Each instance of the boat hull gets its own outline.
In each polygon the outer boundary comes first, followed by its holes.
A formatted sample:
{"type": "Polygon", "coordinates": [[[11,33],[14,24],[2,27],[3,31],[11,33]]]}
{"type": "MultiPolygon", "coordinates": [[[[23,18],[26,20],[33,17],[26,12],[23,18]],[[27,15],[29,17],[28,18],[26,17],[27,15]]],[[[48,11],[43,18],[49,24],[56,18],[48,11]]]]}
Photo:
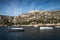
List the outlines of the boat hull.
{"type": "Polygon", "coordinates": [[[24,30],[24,28],[8,28],[8,32],[23,32],[24,30]]]}
{"type": "Polygon", "coordinates": [[[53,29],[53,27],[40,27],[40,29],[53,29]]]}

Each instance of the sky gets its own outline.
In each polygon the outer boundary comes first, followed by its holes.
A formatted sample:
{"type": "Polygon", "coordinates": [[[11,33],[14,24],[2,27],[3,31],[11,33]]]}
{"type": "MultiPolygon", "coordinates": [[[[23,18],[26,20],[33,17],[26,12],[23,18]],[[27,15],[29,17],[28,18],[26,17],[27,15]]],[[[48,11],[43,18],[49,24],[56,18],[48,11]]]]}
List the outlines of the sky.
{"type": "Polygon", "coordinates": [[[0,15],[4,15],[13,16],[17,16],[21,14],[23,14],[29,11],[34,10],[60,10],[60,0],[0,0],[0,15]]]}

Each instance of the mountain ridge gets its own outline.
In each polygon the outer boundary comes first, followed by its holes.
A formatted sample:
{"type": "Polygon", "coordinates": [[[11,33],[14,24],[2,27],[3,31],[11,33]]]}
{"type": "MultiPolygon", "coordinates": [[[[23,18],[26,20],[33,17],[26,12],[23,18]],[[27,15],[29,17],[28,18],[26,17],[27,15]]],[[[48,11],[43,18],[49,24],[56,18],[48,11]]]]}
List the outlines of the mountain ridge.
{"type": "Polygon", "coordinates": [[[5,22],[5,24],[14,24],[14,25],[17,25],[20,24],[20,25],[26,24],[27,25],[27,24],[31,24],[33,21],[35,24],[42,23],[43,24],[43,23],[60,23],[59,19],[60,20],[60,10],[32,10],[32,11],[28,11],[27,13],[12,17],[11,16],[2,16],[2,15],[0,15],[0,20],[1,20],[0,22],[0,24],[3,24],[5,22]],[[8,23],[6,22],[5,21],[7,20],[8,21],[8,23]],[[10,20],[10,22],[8,20],[10,20]],[[4,18],[4,19],[3,18],[4,18]],[[5,19],[6,19],[6,20],[5,19]],[[3,20],[3,21],[2,20],[3,20]],[[2,21],[2,22],[1,21],[2,21]]]}

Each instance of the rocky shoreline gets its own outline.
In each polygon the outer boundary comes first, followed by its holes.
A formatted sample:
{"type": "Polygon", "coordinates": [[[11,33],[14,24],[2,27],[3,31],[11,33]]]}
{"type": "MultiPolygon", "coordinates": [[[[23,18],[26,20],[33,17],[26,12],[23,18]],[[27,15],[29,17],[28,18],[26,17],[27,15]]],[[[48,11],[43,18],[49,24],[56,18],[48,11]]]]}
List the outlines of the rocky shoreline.
{"type": "MultiPolygon", "coordinates": [[[[32,25],[34,24],[26,25],[10,25],[13,26],[17,26],[28,27],[37,27],[46,26],[50,27],[49,26],[55,27],[56,26],[60,26],[60,22],[59,24],[36,24],[32,25]]],[[[0,27],[3,26],[9,26],[7,25],[0,25],[0,27]]]]}
{"type": "Polygon", "coordinates": [[[32,27],[30,26],[35,27],[41,27],[44,26],[42,27],[49,26],[47,27],[51,26],[50,27],[60,26],[60,24],[37,24],[33,25],[20,25],[23,26],[32,27]]]}

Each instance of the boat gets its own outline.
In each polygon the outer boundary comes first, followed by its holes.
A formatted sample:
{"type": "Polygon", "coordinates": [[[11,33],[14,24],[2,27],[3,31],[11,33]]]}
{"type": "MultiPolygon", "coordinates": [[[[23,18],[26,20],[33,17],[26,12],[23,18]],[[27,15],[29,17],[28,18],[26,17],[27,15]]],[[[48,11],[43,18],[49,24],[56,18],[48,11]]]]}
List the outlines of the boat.
{"type": "Polygon", "coordinates": [[[53,27],[40,27],[40,29],[53,29],[53,27]]]}
{"type": "Polygon", "coordinates": [[[11,32],[17,32],[24,31],[24,28],[8,28],[8,31],[11,32]]]}

